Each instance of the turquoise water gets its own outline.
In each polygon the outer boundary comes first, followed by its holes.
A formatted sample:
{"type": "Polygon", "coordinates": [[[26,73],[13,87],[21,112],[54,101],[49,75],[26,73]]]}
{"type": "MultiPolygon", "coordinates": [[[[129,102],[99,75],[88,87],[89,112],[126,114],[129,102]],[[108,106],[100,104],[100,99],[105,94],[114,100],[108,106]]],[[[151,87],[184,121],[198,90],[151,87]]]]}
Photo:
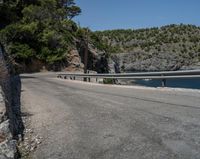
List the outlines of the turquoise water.
{"type": "MultiPolygon", "coordinates": [[[[179,88],[185,88],[196,89],[200,89],[200,78],[197,78],[193,79],[168,79],[166,83],[167,88],[168,87],[179,88]]],[[[150,81],[142,80],[138,80],[135,82],[133,82],[139,85],[141,85],[151,87],[161,87],[161,80],[148,80],[150,81]]]]}

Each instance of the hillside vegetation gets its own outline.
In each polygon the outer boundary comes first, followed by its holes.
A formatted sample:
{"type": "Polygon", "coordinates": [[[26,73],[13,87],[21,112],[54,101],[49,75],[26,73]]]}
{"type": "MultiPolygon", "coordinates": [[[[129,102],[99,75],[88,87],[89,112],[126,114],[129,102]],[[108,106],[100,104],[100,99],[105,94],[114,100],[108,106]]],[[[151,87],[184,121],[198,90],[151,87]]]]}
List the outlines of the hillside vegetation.
{"type": "Polygon", "coordinates": [[[9,0],[5,0],[0,3],[0,42],[5,48],[9,55],[17,66],[25,67],[34,60],[36,60],[45,64],[66,63],[66,57],[70,50],[75,49],[83,43],[84,45],[84,40],[86,29],[81,28],[71,19],[81,13],[81,9],[75,4],[74,0],[9,0]]]}
{"type": "Polygon", "coordinates": [[[105,70],[99,72],[107,72],[108,64],[107,66],[108,55],[116,55],[119,53],[128,53],[125,57],[121,57],[121,66],[126,70],[126,65],[130,64],[134,65],[134,68],[129,66],[130,70],[146,70],[151,66],[152,70],[159,70],[178,69],[184,66],[189,66],[198,63],[200,60],[200,27],[192,25],[172,25],[156,28],[132,30],[112,30],[91,32],[88,28],[82,28],[73,21],[73,18],[81,13],[81,9],[75,4],[74,0],[5,0],[0,3],[0,43],[9,55],[16,67],[21,72],[31,72],[32,70],[39,71],[44,67],[48,70],[60,70],[70,66],[83,68],[84,53],[86,48],[87,40],[89,44],[88,50],[89,52],[88,69],[96,70],[105,70]],[[137,69],[141,62],[144,63],[144,67],[137,69]],[[159,67],[155,69],[158,64],[153,61],[160,61],[159,67]],[[56,67],[61,69],[53,69],[56,67]]]}
{"type": "Polygon", "coordinates": [[[182,25],[171,25],[165,26],[158,28],[143,29],[133,30],[130,29],[126,30],[115,30],[99,31],[95,32],[96,36],[103,42],[97,46],[106,50],[110,53],[125,53],[136,52],[140,51],[149,53],[150,56],[152,53],[163,52],[168,52],[180,55],[184,58],[191,58],[196,57],[200,58],[200,27],[192,25],[186,25],[180,24],[182,25]]]}
{"type": "Polygon", "coordinates": [[[200,69],[200,27],[192,25],[182,25],[184,24],[176,25],[172,25],[165,26],[158,28],[143,29],[133,30],[130,29],[126,30],[118,30],[96,31],[95,34],[95,43],[98,48],[106,50],[109,54],[113,62],[119,66],[117,72],[123,72],[146,71],[161,71],[187,69],[200,69]]]}

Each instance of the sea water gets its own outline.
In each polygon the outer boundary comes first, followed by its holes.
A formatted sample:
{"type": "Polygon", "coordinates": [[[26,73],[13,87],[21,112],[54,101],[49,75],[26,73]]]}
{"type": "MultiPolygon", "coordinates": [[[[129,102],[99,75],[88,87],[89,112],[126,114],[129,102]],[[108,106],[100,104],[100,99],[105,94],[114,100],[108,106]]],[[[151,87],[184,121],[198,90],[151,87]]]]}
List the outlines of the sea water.
{"type": "MultiPolygon", "coordinates": [[[[199,89],[200,89],[200,78],[195,78],[193,79],[167,79],[166,82],[166,87],[181,88],[199,89]]],[[[161,87],[161,80],[137,80],[135,81],[134,82],[134,83],[139,85],[151,87],[161,87]]]]}

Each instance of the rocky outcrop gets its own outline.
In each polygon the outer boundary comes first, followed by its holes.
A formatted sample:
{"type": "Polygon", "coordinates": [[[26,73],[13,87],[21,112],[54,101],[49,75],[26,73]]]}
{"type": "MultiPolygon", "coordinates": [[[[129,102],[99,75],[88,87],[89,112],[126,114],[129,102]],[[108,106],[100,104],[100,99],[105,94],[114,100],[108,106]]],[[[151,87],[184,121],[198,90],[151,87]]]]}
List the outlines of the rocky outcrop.
{"type": "Polygon", "coordinates": [[[122,53],[113,55],[110,59],[110,61],[109,65],[111,70],[115,72],[132,72],[151,71],[172,71],[189,68],[194,64],[194,61],[190,59],[186,59],[188,60],[182,58],[176,54],[172,53],[167,53],[163,52],[155,53],[137,52],[132,52],[134,53],[122,53]]]}
{"type": "MultiPolygon", "coordinates": [[[[88,70],[92,70],[97,72],[98,73],[107,73],[109,69],[108,64],[108,54],[106,52],[102,51],[101,51],[96,48],[91,44],[89,44],[88,49],[88,61],[87,66],[88,70]]],[[[78,46],[80,46],[78,50],[81,60],[82,63],[84,63],[84,59],[85,47],[80,45],[78,46]]]]}
{"type": "Polygon", "coordinates": [[[17,145],[16,140],[12,139],[11,130],[10,132],[9,125],[9,120],[4,120],[6,121],[1,121],[0,126],[0,159],[12,159],[17,158],[18,154],[16,146],[17,145]]]}
{"type": "Polygon", "coordinates": [[[200,62],[187,66],[183,66],[182,65],[181,70],[193,70],[200,69],[200,62]]]}
{"type": "Polygon", "coordinates": [[[68,71],[72,71],[74,72],[79,71],[83,71],[84,67],[84,65],[79,54],[78,50],[74,49],[72,50],[67,54],[67,58],[68,64],[66,68],[63,70],[68,71]]]}

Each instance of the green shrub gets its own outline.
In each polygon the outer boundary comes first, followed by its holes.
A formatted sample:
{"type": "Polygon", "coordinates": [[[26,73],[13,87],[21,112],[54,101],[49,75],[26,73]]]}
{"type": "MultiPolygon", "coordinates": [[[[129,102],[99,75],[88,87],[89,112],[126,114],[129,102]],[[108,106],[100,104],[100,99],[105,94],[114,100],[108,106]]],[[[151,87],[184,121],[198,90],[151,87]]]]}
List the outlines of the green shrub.
{"type": "Polygon", "coordinates": [[[114,84],[115,82],[115,80],[113,79],[103,79],[103,83],[106,84],[114,84]]]}

